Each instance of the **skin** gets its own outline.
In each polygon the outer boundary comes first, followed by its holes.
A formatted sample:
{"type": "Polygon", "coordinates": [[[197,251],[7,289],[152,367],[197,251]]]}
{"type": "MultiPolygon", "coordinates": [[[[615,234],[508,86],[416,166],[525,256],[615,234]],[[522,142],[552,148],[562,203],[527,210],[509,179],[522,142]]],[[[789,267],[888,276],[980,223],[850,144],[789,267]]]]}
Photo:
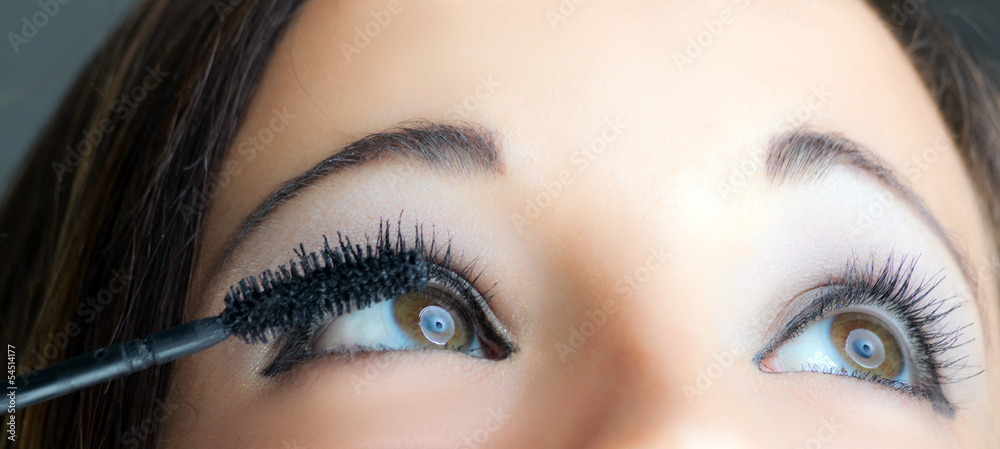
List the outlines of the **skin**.
{"type": "Polygon", "coordinates": [[[227,286],[243,277],[287,262],[300,242],[315,250],[323,236],[343,232],[355,239],[377,230],[380,219],[402,220],[407,236],[416,221],[448,237],[463,262],[475,260],[482,291],[494,284],[492,308],[519,348],[500,363],[440,350],[319,359],[274,380],[257,376],[274,348],[232,340],[180,362],[163,419],[163,447],[474,447],[477,436],[482,447],[815,447],[997,447],[992,433],[1000,426],[998,303],[987,227],[955,148],[947,142],[916,170],[913,163],[946,134],[936,108],[909,61],[875,14],[862,1],[693,1],[587,2],[552,27],[545,12],[560,7],[556,2],[408,2],[349,62],[341,50],[386,2],[308,1],[278,49],[236,142],[245,142],[270,126],[275,107],[290,114],[287,125],[252,157],[230,150],[230,180],[212,199],[191,300],[191,319],[220,313],[227,286]],[[933,294],[966,303],[946,319],[945,328],[971,324],[962,335],[973,342],[949,352],[985,372],[944,387],[957,410],[949,419],[921,399],[859,379],[811,372],[765,373],[753,360],[786,321],[781,312],[843,268],[853,254],[883,262],[889,253],[918,257],[917,275],[945,277],[933,294]],[[446,175],[415,163],[389,161],[364,166],[322,181],[272,216],[227,258],[222,258],[247,215],[277,187],[359,138],[416,118],[437,121],[460,118],[495,131],[502,150],[503,174],[446,175]],[[858,169],[837,166],[816,181],[768,184],[760,157],[771,137],[799,126],[838,133],[876,152],[918,194],[955,243],[979,283],[970,285],[940,239],[898,198],[882,209],[870,209],[888,190],[858,169]],[[674,60],[725,9],[733,19],[687,64],[674,60]],[[565,170],[572,177],[529,224],[513,222],[565,170]],[[449,111],[477,92],[481,76],[497,84],[460,115],[449,111]],[[603,133],[611,139],[585,167],[572,162],[603,133]],[[582,344],[570,346],[572,331],[588,332],[582,344]],[[603,320],[595,318],[609,300],[615,305],[603,320]]]}

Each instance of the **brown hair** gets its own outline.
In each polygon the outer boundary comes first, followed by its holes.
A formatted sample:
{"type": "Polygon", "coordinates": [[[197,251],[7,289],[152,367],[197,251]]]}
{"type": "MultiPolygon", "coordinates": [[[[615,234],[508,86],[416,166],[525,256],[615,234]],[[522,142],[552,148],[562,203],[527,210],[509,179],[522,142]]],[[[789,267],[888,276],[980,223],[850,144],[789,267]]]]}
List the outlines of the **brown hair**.
{"type": "Polygon", "coordinates": [[[907,52],[935,101],[977,192],[981,211],[986,215],[993,243],[992,254],[1000,252],[1000,194],[1000,90],[995,79],[989,76],[982,63],[960,41],[957,36],[934,19],[924,5],[928,0],[870,0],[870,4],[876,10],[907,52]]]}
{"type": "MultiPolygon", "coordinates": [[[[110,344],[135,338],[181,323],[203,219],[202,200],[231,143],[274,48],[302,0],[149,0],[140,5],[84,70],[33,149],[0,210],[0,232],[9,236],[0,243],[0,312],[3,342],[15,342],[20,373],[110,344]]],[[[998,90],[969,53],[945,29],[935,24],[915,0],[871,2],[911,55],[957,144],[998,243],[1000,228],[1000,119],[998,90]]],[[[165,410],[162,401],[169,389],[170,367],[165,366],[17,412],[19,447],[107,447],[111,446],[154,447],[165,410]]]]}
{"type": "MultiPolygon", "coordinates": [[[[0,231],[9,235],[0,245],[0,309],[3,341],[15,344],[19,373],[106,346],[180,324],[204,214],[199,208],[188,214],[177,213],[182,205],[198,204],[231,143],[277,42],[301,1],[263,0],[152,0],[141,3],[83,71],[31,151],[0,212],[0,231]]],[[[161,402],[168,390],[171,367],[165,366],[17,412],[17,447],[153,447],[165,410],[161,402]]]]}

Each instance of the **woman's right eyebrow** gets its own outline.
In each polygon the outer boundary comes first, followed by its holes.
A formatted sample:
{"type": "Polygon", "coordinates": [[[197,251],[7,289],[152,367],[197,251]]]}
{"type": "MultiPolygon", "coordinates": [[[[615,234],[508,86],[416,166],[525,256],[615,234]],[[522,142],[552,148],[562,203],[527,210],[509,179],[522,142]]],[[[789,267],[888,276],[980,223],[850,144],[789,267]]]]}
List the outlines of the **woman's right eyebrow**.
{"type": "Polygon", "coordinates": [[[484,174],[502,175],[504,171],[499,145],[494,132],[482,126],[467,122],[445,123],[418,120],[405,122],[389,130],[368,135],[346,146],[308,170],[283,184],[268,196],[244,221],[236,236],[228,246],[219,268],[223,265],[235,248],[267,218],[283,205],[294,198],[307,187],[314,185],[322,179],[352,168],[357,168],[369,163],[386,160],[422,163],[440,173],[457,176],[484,174]]]}

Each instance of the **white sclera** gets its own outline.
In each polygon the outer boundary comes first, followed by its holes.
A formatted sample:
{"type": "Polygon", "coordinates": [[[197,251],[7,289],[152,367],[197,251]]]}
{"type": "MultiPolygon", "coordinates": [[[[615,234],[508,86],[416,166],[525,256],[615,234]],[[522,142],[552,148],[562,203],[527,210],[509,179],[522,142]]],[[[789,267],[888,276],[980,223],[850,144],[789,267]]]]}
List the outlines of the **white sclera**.
{"type": "Polygon", "coordinates": [[[420,320],[419,325],[424,335],[429,341],[438,345],[444,345],[455,335],[455,323],[450,313],[446,310],[438,306],[432,305],[424,308],[419,315],[420,320]]]}

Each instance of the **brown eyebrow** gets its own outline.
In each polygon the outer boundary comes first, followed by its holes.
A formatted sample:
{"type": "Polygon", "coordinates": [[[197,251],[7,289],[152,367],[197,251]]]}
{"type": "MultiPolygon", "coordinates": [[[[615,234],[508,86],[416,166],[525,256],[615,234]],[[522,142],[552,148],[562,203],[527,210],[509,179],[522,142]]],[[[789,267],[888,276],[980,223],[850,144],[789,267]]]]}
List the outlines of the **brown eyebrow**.
{"type": "Polygon", "coordinates": [[[765,164],[767,179],[775,186],[792,181],[810,182],[819,179],[834,166],[844,165],[856,168],[874,177],[891,192],[902,199],[931,229],[934,234],[938,236],[958,265],[974,293],[974,298],[980,310],[980,315],[985,316],[982,302],[978,295],[977,284],[964,253],[955,245],[939,222],[927,208],[921,198],[910,188],[901,182],[897,172],[873,152],[859,144],[836,133],[821,133],[800,129],[776,136],[769,142],[765,164]]]}
{"type": "Polygon", "coordinates": [[[389,130],[368,135],[348,145],[301,174],[280,186],[247,217],[233,240],[228,247],[222,260],[226,260],[235,248],[265,220],[283,205],[320,180],[352,168],[356,168],[371,162],[400,158],[409,161],[417,161],[443,174],[460,176],[478,173],[503,174],[504,170],[495,134],[487,128],[465,122],[450,124],[418,120],[403,123],[389,130]]]}
{"type": "MultiPolygon", "coordinates": [[[[247,217],[236,236],[227,248],[223,261],[227,259],[234,249],[268,217],[284,204],[318,181],[347,169],[359,167],[372,161],[380,162],[385,158],[400,158],[420,162],[439,172],[456,176],[478,173],[503,174],[504,170],[495,133],[484,127],[467,123],[449,124],[418,120],[403,123],[392,129],[368,135],[350,144],[278,188],[247,217]]],[[[952,241],[941,225],[914,191],[901,182],[896,172],[872,151],[836,133],[822,133],[799,129],[773,137],[768,146],[766,161],[766,177],[774,186],[791,181],[810,182],[821,178],[830,168],[840,165],[855,167],[877,179],[893,193],[904,200],[939,238],[958,265],[974,294],[981,316],[985,316],[978,293],[977,284],[964,254],[952,241]]]]}

